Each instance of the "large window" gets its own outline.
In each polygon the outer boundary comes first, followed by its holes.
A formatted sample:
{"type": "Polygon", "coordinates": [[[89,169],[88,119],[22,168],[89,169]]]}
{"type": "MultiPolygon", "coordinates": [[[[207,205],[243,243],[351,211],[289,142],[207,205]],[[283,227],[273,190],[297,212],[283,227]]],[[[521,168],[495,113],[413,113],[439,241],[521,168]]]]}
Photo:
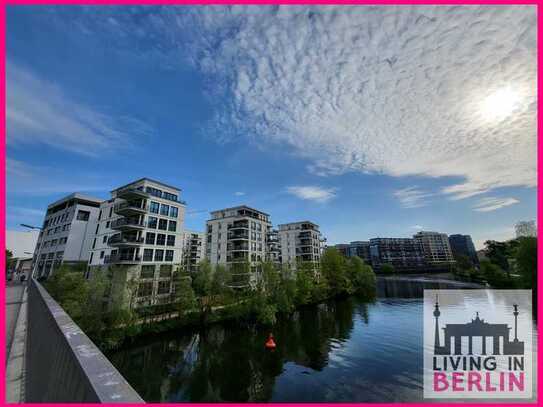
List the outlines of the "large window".
{"type": "Polygon", "coordinates": [[[171,277],[172,269],[172,265],[171,265],[164,264],[160,266],[160,271],[159,276],[162,278],[167,278],[171,277]]]}
{"type": "Polygon", "coordinates": [[[168,235],[167,240],[167,246],[175,246],[175,235],[168,235]]]}
{"type": "Polygon", "coordinates": [[[150,206],[150,212],[153,213],[157,214],[159,213],[159,209],[160,205],[158,202],[151,201],[150,206]]]}
{"type": "Polygon", "coordinates": [[[168,221],[165,219],[160,219],[159,222],[158,228],[161,230],[167,230],[167,225],[168,221]]]}
{"type": "Polygon", "coordinates": [[[90,212],[88,211],[79,210],[77,213],[77,218],[75,219],[83,221],[87,221],[89,220],[90,212]]]}
{"type": "Polygon", "coordinates": [[[166,250],[166,256],[165,261],[173,261],[174,253],[174,251],[172,250],[166,250]]]}
{"type": "Polygon", "coordinates": [[[157,234],[157,238],[156,243],[158,245],[165,245],[166,241],[166,235],[164,234],[157,234]]]}
{"type": "Polygon", "coordinates": [[[157,294],[169,294],[170,292],[170,288],[171,284],[170,281],[159,281],[157,294]]]}
{"type": "Polygon", "coordinates": [[[170,217],[174,217],[177,218],[178,216],[178,208],[173,206],[171,206],[170,209],[170,217]]]}
{"type": "Polygon", "coordinates": [[[168,216],[169,214],[169,205],[161,204],[160,209],[160,214],[163,215],[168,216]]]}
{"type": "Polygon", "coordinates": [[[171,194],[167,192],[163,192],[163,198],[166,199],[173,201],[177,201],[178,199],[177,195],[171,194]]]}
{"type": "Polygon", "coordinates": [[[153,259],[153,249],[144,249],[143,260],[144,261],[152,261],[153,259]]]}
{"type": "Polygon", "coordinates": [[[171,221],[170,219],[168,226],[168,231],[176,232],[174,231],[176,231],[177,223],[176,221],[171,221]]]}
{"type": "Polygon", "coordinates": [[[163,261],[164,257],[164,250],[160,249],[156,249],[158,250],[155,250],[155,254],[154,259],[156,261],[163,261]]]}
{"type": "Polygon", "coordinates": [[[150,296],[152,295],[153,287],[153,282],[143,282],[139,284],[138,289],[137,296],[140,297],[145,297],[150,296]]]}
{"type": "Polygon", "coordinates": [[[143,265],[141,268],[140,278],[154,278],[155,268],[155,266],[153,265],[143,265]]]}
{"type": "Polygon", "coordinates": [[[146,235],[146,244],[154,245],[155,243],[155,233],[149,232],[147,232],[146,235]]]}
{"type": "Polygon", "coordinates": [[[155,229],[157,228],[157,223],[158,219],[155,217],[149,217],[148,220],[148,225],[147,223],[148,228],[155,229]]]}

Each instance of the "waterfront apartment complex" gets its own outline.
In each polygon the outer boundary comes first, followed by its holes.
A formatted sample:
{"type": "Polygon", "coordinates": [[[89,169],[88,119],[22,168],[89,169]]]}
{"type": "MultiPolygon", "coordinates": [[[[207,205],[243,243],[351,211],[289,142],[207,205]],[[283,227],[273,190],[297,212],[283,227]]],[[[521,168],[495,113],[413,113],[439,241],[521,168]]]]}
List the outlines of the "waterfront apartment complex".
{"type": "Polygon", "coordinates": [[[89,259],[92,242],[92,230],[96,225],[100,206],[103,200],[77,193],[73,193],[48,205],[42,228],[37,241],[33,261],[33,277],[38,278],[48,278],[62,263],[86,265],[89,259]]]}
{"type": "Polygon", "coordinates": [[[283,264],[288,264],[292,270],[295,270],[297,262],[305,262],[318,263],[322,254],[323,244],[324,240],[317,224],[309,221],[300,221],[278,225],[278,231],[279,243],[281,250],[281,258],[283,264]]]}
{"type": "Polygon", "coordinates": [[[459,256],[465,256],[471,261],[473,265],[478,265],[479,262],[476,250],[470,235],[454,234],[449,236],[449,242],[453,256],[455,259],[459,256]]]}
{"type": "Polygon", "coordinates": [[[446,270],[455,263],[452,253],[447,234],[428,231],[420,231],[412,237],[421,244],[428,265],[434,268],[446,270]]]}
{"type": "Polygon", "coordinates": [[[410,238],[374,238],[369,240],[370,263],[376,271],[380,271],[383,264],[388,264],[394,267],[394,271],[399,272],[415,272],[424,269],[427,265],[426,259],[423,250],[422,245],[416,239],[410,238]]]}
{"type": "Polygon", "coordinates": [[[101,203],[91,248],[89,262],[89,272],[105,271],[111,280],[110,306],[116,303],[123,307],[134,307],[156,305],[170,302],[172,297],[172,281],[174,266],[182,264],[184,244],[184,234],[183,230],[185,207],[185,203],[179,199],[180,189],[147,178],[143,178],[111,191],[111,199],[101,203]]]}

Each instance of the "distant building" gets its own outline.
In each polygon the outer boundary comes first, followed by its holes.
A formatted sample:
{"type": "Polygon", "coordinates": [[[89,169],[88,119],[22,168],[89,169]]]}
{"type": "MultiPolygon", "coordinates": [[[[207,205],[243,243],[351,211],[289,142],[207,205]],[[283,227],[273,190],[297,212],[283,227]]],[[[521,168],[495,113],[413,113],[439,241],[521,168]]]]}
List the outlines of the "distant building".
{"type": "Polygon", "coordinates": [[[468,257],[474,265],[478,265],[479,263],[478,255],[470,235],[453,234],[449,236],[449,242],[454,259],[455,257],[462,255],[468,257]]]}
{"type": "Polygon", "coordinates": [[[267,260],[270,261],[278,266],[282,264],[282,260],[281,245],[279,237],[279,233],[277,229],[271,229],[271,227],[268,231],[267,240],[267,260]]]}
{"type": "Polygon", "coordinates": [[[371,264],[375,271],[380,271],[382,265],[389,264],[393,266],[396,272],[421,272],[426,271],[427,265],[422,246],[416,239],[408,238],[375,238],[369,240],[369,249],[371,257],[371,264]]]}
{"type": "Polygon", "coordinates": [[[350,257],[350,245],[348,244],[337,244],[333,246],[333,247],[337,249],[342,255],[346,257],[350,257]]]}
{"type": "Polygon", "coordinates": [[[206,248],[205,250],[206,243],[205,232],[200,232],[185,230],[183,233],[183,257],[182,264],[187,272],[196,272],[198,269],[198,264],[205,259],[206,248]]]}
{"type": "Polygon", "coordinates": [[[314,263],[316,267],[320,261],[323,248],[323,244],[325,240],[322,236],[318,225],[309,221],[296,222],[278,225],[278,232],[281,249],[281,255],[283,264],[288,264],[292,270],[296,269],[297,262],[309,262],[314,263]]]}
{"type": "Polygon", "coordinates": [[[83,195],[78,193],[74,193],[50,204],[47,209],[42,228],[37,241],[34,254],[33,277],[38,278],[47,278],[63,263],[86,265],[89,258],[93,238],[92,231],[96,226],[100,205],[104,200],[83,195]]]}
{"type": "Polygon", "coordinates": [[[421,231],[414,235],[413,237],[422,247],[424,255],[429,267],[438,270],[448,271],[455,262],[449,242],[447,234],[428,231],[421,231]]]}
{"type": "Polygon", "coordinates": [[[334,246],[337,249],[346,257],[352,257],[356,256],[361,258],[367,264],[371,264],[370,245],[370,241],[354,241],[347,244],[338,244],[334,246]]]}
{"type": "Polygon", "coordinates": [[[515,227],[516,236],[517,238],[522,237],[537,237],[537,230],[535,221],[531,220],[533,221],[521,221],[516,224],[515,227]]]}
{"type": "Polygon", "coordinates": [[[26,258],[33,255],[36,247],[37,241],[41,230],[36,229],[34,230],[24,231],[6,230],[6,249],[11,251],[13,258],[26,258]]]}

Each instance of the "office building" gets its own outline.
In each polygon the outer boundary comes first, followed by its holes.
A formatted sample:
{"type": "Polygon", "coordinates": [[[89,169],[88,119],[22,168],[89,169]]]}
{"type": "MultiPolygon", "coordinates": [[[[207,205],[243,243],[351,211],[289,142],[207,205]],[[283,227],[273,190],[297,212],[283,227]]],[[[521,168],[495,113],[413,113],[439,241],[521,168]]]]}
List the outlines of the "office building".
{"type": "Polygon", "coordinates": [[[281,256],[283,264],[287,265],[294,271],[298,262],[309,262],[314,263],[317,267],[323,250],[323,244],[325,240],[322,236],[318,225],[309,221],[296,222],[278,225],[278,231],[279,241],[281,248],[281,256]]]}
{"type": "Polygon", "coordinates": [[[143,178],[111,191],[111,200],[103,202],[100,206],[90,253],[89,268],[90,273],[98,271],[106,272],[111,281],[111,291],[109,295],[109,305],[134,308],[168,303],[172,301],[172,283],[173,271],[182,264],[184,247],[184,235],[183,231],[185,207],[185,202],[180,199],[180,189],[148,178],[143,178]]]}
{"type": "Polygon", "coordinates": [[[427,264],[423,251],[422,245],[417,240],[410,238],[374,238],[369,240],[369,248],[371,261],[369,262],[376,272],[379,272],[382,266],[386,264],[393,266],[395,272],[421,272],[426,270],[427,264]]]}
{"type": "Polygon", "coordinates": [[[449,270],[452,265],[454,265],[455,261],[453,257],[447,234],[428,231],[421,231],[416,234],[413,237],[422,247],[425,258],[428,266],[436,270],[445,271],[449,270]]]}
{"type": "Polygon", "coordinates": [[[476,250],[470,235],[453,234],[449,236],[449,242],[454,259],[460,256],[465,256],[470,259],[473,265],[478,265],[479,262],[476,250]]]}
{"type": "Polygon", "coordinates": [[[96,224],[102,199],[95,198],[77,193],[73,193],[48,205],[44,219],[42,229],[39,234],[34,253],[33,275],[35,278],[46,279],[63,263],[75,265],[85,266],[89,259],[92,242],[92,231],[96,224]]]}
{"type": "Polygon", "coordinates": [[[516,224],[515,227],[516,236],[517,238],[522,237],[537,237],[537,229],[535,221],[531,220],[533,221],[521,221],[516,224]]]}

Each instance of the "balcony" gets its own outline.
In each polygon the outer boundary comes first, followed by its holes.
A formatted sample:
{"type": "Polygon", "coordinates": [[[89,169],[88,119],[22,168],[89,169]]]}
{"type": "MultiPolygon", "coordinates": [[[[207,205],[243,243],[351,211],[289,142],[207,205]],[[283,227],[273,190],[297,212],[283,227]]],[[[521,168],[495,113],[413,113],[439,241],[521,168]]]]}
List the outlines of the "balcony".
{"type": "Polygon", "coordinates": [[[247,244],[229,244],[227,248],[227,250],[232,252],[243,251],[248,251],[249,249],[249,245],[247,244]]]}
{"type": "Polygon", "coordinates": [[[313,240],[311,239],[300,239],[299,242],[299,246],[313,246],[313,240]]]}
{"type": "Polygon", "coordinates": [[[114,213],[121,215],[132,215],[145,214],[147,210],[147,204],[143,201],[130,201],[126,202],[120,203],[114,206],[114,213]]]}
{"type": "Polygon", "coordinates": [[[117,247],[120,246],[136,246],[140,245],[144,243],[144,238],[142,237],[138,238],[134,236],[130,236],[119,234],[117,234],[109,238],[107,242],[109,246],[117,247]]]}
{"type": "Polygon", "coordinates": [[[111,222],[110,229],[119,230],[124,230],[133,229],[140,230],[146,228],[145,222],[141,220],[132,218],[120,218],[111,222]]]}
{"type": "Polygon", "coordinates": [[[232,262],[230,263],[237,262],[244,262],[249,260],[249,257],[247,252],[239,252],[235,253],[231,254],[233,255],[227,256],[227,262],[232,262]]]}
{"type": "Polygon", "coordinates": [[[137,264],[141,262],[141,256],[140,256],[136,254],[126,254],[120,253],[122,254],[109,255],[105,256],[104,259],[104,263],[107,264],[137,264]]]}
{"type": "Polygon", "coordinates": [[[237,221],[233,222],[233,224],[227,226],[228,230],[248,230],[249,228],[249,222],[245,221],[237,221]]]}
{"type": "Polygon", "coordinates": [[[130,199],[146,199],[150,197],[150,195],[144,191],[139,189],[129,187],[117,191],[116,196],[120,198],[129,200],[130,199]]]}
{"type": "Polygon", "coordinates": [[[249,238],[249,234],[250,233],[241,231],[242,232],[234,233],[235,232],[228,233],[228,237],[227,235],[228,240],[248,240],[249,238]]]}

